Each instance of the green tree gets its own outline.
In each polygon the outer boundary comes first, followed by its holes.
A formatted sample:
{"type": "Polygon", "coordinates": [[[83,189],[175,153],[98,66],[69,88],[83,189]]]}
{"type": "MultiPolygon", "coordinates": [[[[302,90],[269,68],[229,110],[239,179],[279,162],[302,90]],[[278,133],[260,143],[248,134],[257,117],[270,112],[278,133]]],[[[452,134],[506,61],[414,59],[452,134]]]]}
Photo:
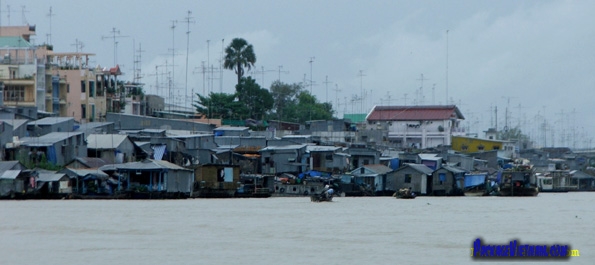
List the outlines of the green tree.
{"type": "Polygon", "coordinates": [[[234,38],[227,48],[225,50],[224,69],[234,70],[238,77],[237,84],[240,84],[242,78],[245,72],[244,67],[248,71],[253,67],[256,61],[256,56],[253,49],[252,45],[247,43],[247,41],[241,38],[234,38]]]}
{"type": "Polygon", "coordinates": [[[289,84],[283,83],[279,81],[274,81],[271,86],[271,93],[274,100],[274,107],[273,105],[274,114],[270,116],[273,119],[290,121],[285,114],[285,110],[296,104],[297,100],[296,98],[299,92],[303,90],[303,85],[300,83],[289,84]]]}
{"type": "Polygon", "coordinates": [[[236,97],[236,94],[219,93],[215,93],[211,92],[208,96],[203,96],[197,93],[198,100],[193,105],[196,109],[197,112],[202,114],[209,118],[229,119],[233,119],[238,117],[239,110],[241,107],[241,102],[235,101],[236,97]]]}
{"type": "Polygon", "coordinates": [[[288,104],[284,111],[285,111],[284,120],[292,122],[298,122],[302,123],[309,120],[328,120],[333,118],[333,114],[332,105],[329,103],[319,103],[315,96],[311,95],[308,91],[303,90],[296,96],[296,101],[292,104],[288,104]]]}
{"type": "Polygon", "coordinates": [[[271,94],[267,90],[262,88],[257,84],[255,80],[250,77],[242,78],[240,83],[236,87],[236,93],[238,101],[242,103],[242,107],[245,108],[248,118],[263,120],[265,116],[272,108],[273,106],[273,98],[271,94]]]}

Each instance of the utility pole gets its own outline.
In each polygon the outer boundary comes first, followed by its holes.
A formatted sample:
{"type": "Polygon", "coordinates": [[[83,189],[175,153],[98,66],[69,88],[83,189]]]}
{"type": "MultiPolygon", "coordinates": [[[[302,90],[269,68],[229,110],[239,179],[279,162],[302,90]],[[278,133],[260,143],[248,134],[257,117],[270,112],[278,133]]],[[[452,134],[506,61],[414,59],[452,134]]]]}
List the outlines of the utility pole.
{"type": "Polygon", "coordinates": [[[102,40],[108,38],[109,38],[113,39],[114,47],[114,51],[113,55],[114,57],[113,66],[116,66],[117,58],[117,45],[118,43],[116,39],[118,38],[122,38],[127,37],[129,36],[120,35],[120,31],[113,27],[111,32],[112,36],[102,36],[101,38],[102,40]]]}

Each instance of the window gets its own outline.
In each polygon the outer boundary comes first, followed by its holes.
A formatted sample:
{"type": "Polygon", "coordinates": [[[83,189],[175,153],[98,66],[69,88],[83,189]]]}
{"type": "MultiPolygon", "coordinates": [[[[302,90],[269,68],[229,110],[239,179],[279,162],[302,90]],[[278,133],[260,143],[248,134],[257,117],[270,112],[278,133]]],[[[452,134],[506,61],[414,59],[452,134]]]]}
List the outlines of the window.
{"type": "Polygon", "coordinates": [[[68,84],[66,85],[67,91],[67,93],[70,93],[70,85],[68,84]]]}
{"type": "Polygon", "coordinates": [[[478,148],[478,150],[483,151],[484,150],[484,146],[483,145],[479,145],[478,148]]]}
{"type": "Polygon", "coordinates": [[[86,93],[86,85],[84,80],[82,81],[81,82],[81,91],[82,93],[86,93]]]}
{"type": "Polygon", "coordinates": [[[499,150],[500,149],[499,146],[493,146],[493,150],[499,150]]]}
{"type": "Polygon", "coordinates": [[[86,118],[86,107],[83,103],[81,106],[81,118],[84,119],[86,118]]]}
{"type": "Polygon", "coordinates": [[[446,175],[444,173],[440,173],[439,176],[439,184],[444,184],[442,183],[446,182],[446,175]]]}
{"type": "Polygon", "coordinates": [[[4,92],[4,97],[5,101],[24,101],[25,97],[25,87],[20,85],[9,85],[5,87],[4,92]]]}
{"type": "Polygon", "coordinates": [[[405,183],[411,183],[411,175],[410,174],[406,174],[405,177],[405,183]]]}
{"type": "Polygon", "coordinates": [[[95,94],[96,86],[94,81],[89,81],[89,97],[95,97],[95,94]]]}
{"type": "Polygon", "coordinates": [[[329,161],[333,161],[333,155],[331,154],[327,154],[325,157],[326,160],[329,161]]]}

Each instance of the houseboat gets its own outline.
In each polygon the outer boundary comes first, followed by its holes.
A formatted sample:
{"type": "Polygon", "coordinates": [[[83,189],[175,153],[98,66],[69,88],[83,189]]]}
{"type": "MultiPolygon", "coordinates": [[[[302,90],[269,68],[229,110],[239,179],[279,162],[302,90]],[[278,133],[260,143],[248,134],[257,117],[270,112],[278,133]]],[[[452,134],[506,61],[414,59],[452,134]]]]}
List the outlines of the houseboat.
{"type": "Polygon", "coordinates": [[[536,175],[532,165],[524,163],[525,164],[515,164],[501,171],[498,180],[499,185],[498,186],[499,190],[498,195],[503,196],[537,196],[539,192],[536,175]]]}

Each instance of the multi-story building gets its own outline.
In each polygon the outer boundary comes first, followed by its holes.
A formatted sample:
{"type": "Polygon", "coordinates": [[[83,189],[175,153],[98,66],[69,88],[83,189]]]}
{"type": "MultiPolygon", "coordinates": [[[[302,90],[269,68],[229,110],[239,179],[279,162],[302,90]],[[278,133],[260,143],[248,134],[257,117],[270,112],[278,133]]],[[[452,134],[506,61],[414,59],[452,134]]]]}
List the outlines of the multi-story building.
{"type": "Polygon", "coordinates": [[[89,59],[95,54],[89,53],[76,52],[74,53],[52,53],[48,54],[48,59],[50,63],[50,71],[52,78],[52,97],[53,107],[52,111],[62,116],[69,116],[80,122],[90,122],[99,120],[100,117],[104,117],[107,111],[106,102],[106,88],[111,86],[110,82],[104,82],[106,79],[103,69],[89,67],[89,59]],[[55,88],[59,88],[57,93],[55,88]]]}
{"type": "Polygon", "coordinates": [[[456,135],[464,135],[464,130],[460,125],[460,121],[465,119],[455,104],[444,106],[375,106],[366,118],[368,126],[382,128],[387,128],[389,141],[403,148],[417,148],[422,149],[451,144],[451,136],[456,135]]]}
{"type": "Polygon", "coordinates": [[[46,58],[46,54],[51,51],[52,47],[47,45],[35,46],[30,43],[30,36],[35,34],[35,26],[18,26],[0,27],[0,70],[0,80],[3,84],[3,89],[1,95],[0,105],[14,107],[35,107],[40,111],[46,111],[46,58]]]}

